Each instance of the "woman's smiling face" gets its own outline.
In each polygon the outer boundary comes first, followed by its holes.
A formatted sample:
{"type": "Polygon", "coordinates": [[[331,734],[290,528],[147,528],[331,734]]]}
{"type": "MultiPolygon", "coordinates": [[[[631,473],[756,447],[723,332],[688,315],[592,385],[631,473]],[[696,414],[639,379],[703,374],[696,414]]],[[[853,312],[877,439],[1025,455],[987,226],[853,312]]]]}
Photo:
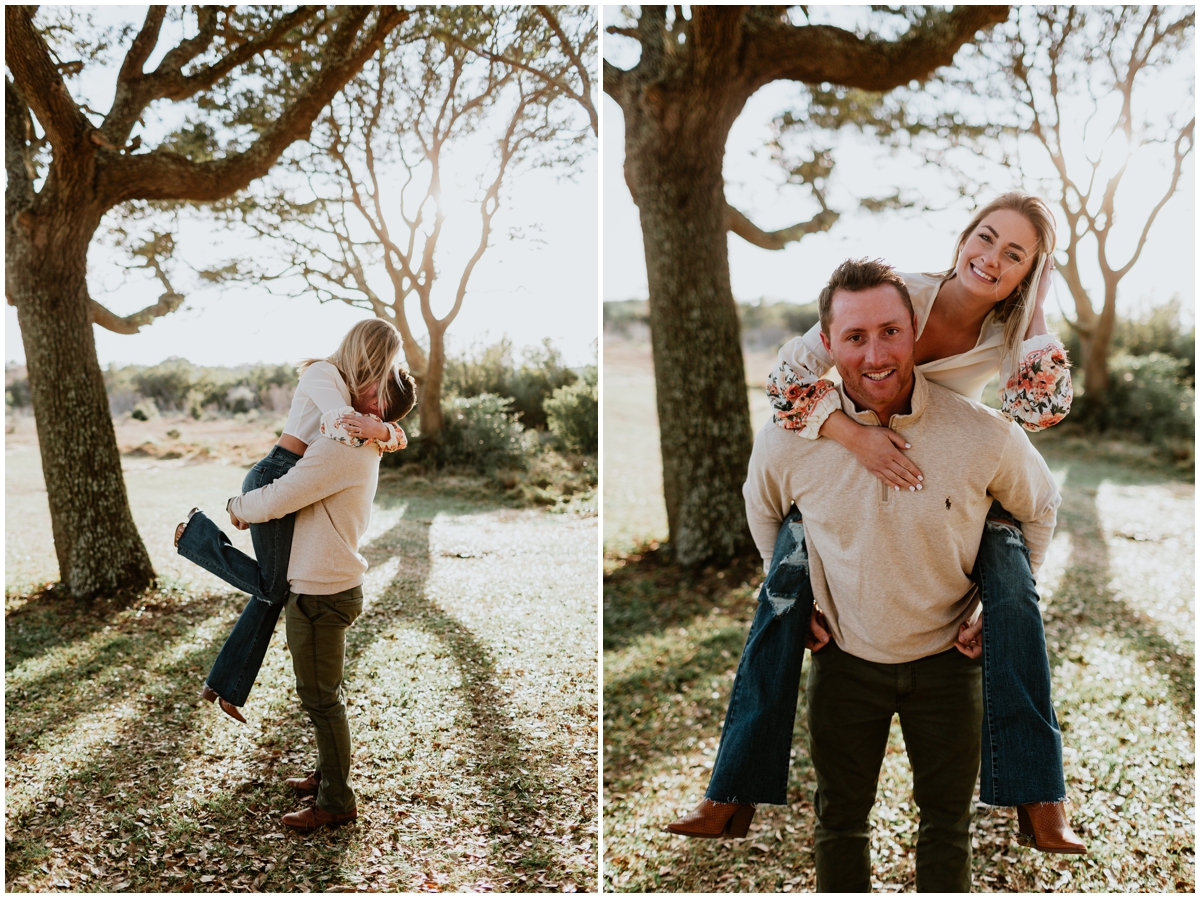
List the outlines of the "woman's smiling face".
{"type": "Polygon", "coordinates": [[[1018,212],[1008,209],[1001,209],[987,215],[968,237],[961,250],[956,267],[956,274],[964,288],[971,294],[994,301],[1005,300],[1027,275],[1037,254],[1037,232],[1032,223],[1018,212]]]}

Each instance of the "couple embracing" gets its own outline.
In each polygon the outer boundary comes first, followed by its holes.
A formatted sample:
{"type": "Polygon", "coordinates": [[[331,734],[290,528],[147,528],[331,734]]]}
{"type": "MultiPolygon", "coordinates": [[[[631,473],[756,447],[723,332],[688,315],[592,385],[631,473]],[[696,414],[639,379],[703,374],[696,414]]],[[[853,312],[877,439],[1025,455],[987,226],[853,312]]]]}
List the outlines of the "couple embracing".
{"type": "Polygon", "coordinates": [[[1060,498],[1053,476],[1024,433],[1057,424],[1070,408],[1071,384],[1063,347],[1048,333],[1043,312],[1055,243],[1053,216],[1038,198],[1010,192],[982,208],[959,237],[951,270],[938,275],[898,274],[881,261],[848,261],[837,269],[819,297],[819,325],[784,347],[768,388],[776,414],[756,437],[744,492],[750,528],[768,573],[737,673],[711,781],[702,804],[666,829],[693,837],[745,836],[757,803],[783,804],[804,647],[813,649],[806,696],[811,758],[818,783],[814,799],[816,880],[818,891],[870,891],[869,818],[893,714],[899,714],[920,814],[916,859],[918,891],[967,891],[970,887],[972,797],[978,777],[982,803],[1018,807],[1019,840],[1043,852],[1086,853],[1065,817],[1061,735],[1051,700],[1050,673],[1034,578],[1051,540],[1060,498]],[[1002,413],[978,405],[985,383],[1000,372],[1002,413]],[[836,367],[840,385],[822,378],[836,367]]]}
{"type": "Polygon", "coordinates": [[[415,385],[410,375],[397,365],[402,342],[394,325],[372,318],[354,325],[331,357],[305,360],[286,424],[276,445],[245,477],[242,494],[228,500],[226,511],[234,528],[251,531],[255,557],[237,550],[214,522],[196,508],[176,530],[175,544],[180,554],[251,596],[206,679],[201,694],[239,722],[281,612],[285,612],[287,641],[300,700],[315,729],[317,760],[311,774],[286,780],[298,793],[317,793],[313,805],[282,817],[284,825],[303,831],[350,822],[359,814],[350,781],[351,739],[342,693],[346,632],[363,610],[363,580],[367,565],[357,546],[368,526],[382,453],[405,448],[407,440],[398,423],[415,405],[415,385]]]}

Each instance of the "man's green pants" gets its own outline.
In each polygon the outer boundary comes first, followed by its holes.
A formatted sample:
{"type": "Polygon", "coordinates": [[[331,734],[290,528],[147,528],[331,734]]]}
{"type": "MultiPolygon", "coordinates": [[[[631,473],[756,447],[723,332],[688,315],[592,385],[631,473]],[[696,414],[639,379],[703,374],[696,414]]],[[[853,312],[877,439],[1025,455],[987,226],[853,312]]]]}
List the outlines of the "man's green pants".
{"type": "Polygon", "coordinates": [[[286,608],[286,633],[300,700],[315,728],[319,770],[322,778],[315,804],[324,811],[339,814],[356,812],[355,796],[348,782],[351,758],[351,742],[345,707],[341,697],[345,654],[345,632],[362,612],[363,594],[361,586],[331,595],[302,595],[290,592],[286,608]]]}
{"type": "Polygon", "coordinates": [[[817,778],[815,852],[818,892],[869,892],[871,864],[868,817],[875,800],[878,777],[887,744],[892,716],[898,713],[914,780],[914,799],[921,813],[915,859],[917,891],[962,892],[970,891],[972,797],[979,772],[982,711],[981,665],[953,649],[906,664],[886,664],[867,661],[846,653],[832,642],[812,656],[807,691],[811,757],[817,778]]]}

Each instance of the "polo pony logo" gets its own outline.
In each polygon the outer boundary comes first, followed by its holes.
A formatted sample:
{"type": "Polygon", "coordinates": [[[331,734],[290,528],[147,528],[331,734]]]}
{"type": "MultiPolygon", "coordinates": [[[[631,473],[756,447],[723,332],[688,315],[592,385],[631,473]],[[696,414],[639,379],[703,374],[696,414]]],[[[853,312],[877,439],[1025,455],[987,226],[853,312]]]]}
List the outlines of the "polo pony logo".
{"type": "Polygon", "coordinates": [[[947,510],[951,510],[951,501],[949,497],[947,497],[945,501],[945,506],[947,510]]]}

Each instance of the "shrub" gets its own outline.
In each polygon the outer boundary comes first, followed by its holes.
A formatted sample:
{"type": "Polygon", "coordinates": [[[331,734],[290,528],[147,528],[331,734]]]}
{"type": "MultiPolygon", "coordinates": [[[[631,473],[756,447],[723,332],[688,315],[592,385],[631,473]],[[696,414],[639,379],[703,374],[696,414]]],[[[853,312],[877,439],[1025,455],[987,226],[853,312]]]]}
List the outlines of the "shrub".
{"type": "Polygon", "coordinates": [[[175,410],[183,408],[186,395],[197,378],[197,369],[184,359],[174,356],[155,366],[138,370],[132,377],[133,387],[144,397],[154,401],[159,409],[168,410],[175,410]]]}
{"type": "Polygon", "coordinates": [[[595,455],[598,450],[598,399],[596,387],[595,368],[591,368],[585,377],[568,386],[557,388],[545,404],[550,430],[565,448],[571,451],[595,455]]]}
{"type": "Polygon", "coordinates": [[[1104,408],[1095,414],[1100,420],[1094,422],[1100,430],[1121,432],[1128,436],[1150,442],[1160,441],[1166,438],[1191,437],[1194,433],[1194,389],[1186,380],[1187,361],[1166,354],[1156,352],[1142,356],[1123,355],[1112,359],[1110,365],[1110,387],[1104,408]]]}
{"type": "Polygon", "coordinates": [[[487,393],[512,399],[511,413],[516,414],[525,427],[545,428],[547,420],[543,404],[556,389],[574,382],[578,375],[564,364],[561,354],[547,338],[540,347],[528,347],[523,350],[520,366],[515,363],[511,341],[506,338],[493,345],[475,348],[457,358],[447,359],[444,377],[444,388],[447,395],[471,397],[487,393]]]}
{"type": "Polygon", "coordinates": [[[451,399],[446,403],[444,414],[445,421],[439,461],[444,464],[468,467],[486,473],[501,467],[525,468],[527,451],[533,448],[527,441],[524,429],[511,410],[512,400],[488,393],[472,397],[451,399]]]}
{"type": "Polygon", "coordinates": [[[129,414],[134,420],[145,421],[155,419],[159,417],[159,411],[154,400],[147,398],[137,403],[129,414]]]}

